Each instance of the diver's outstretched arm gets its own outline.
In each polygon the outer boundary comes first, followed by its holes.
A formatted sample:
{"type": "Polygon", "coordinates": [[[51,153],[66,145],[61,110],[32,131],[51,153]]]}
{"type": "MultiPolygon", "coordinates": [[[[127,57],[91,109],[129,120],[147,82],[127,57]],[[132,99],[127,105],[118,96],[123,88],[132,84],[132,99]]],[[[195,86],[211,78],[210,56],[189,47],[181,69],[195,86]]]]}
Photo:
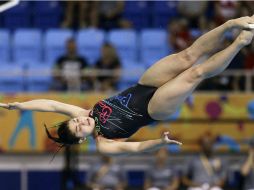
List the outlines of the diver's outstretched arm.
{"type": "Polygon", "coordinates": [[[27,110],[45,112],[54,112],[63,114],[67,115],[71,117],[77,117],[82,115],[83,116],[88,116],[89,112],[89,111],[74,105],[67,104],[60,102],[52,100],[44,99],[35,99],[37,100],[33,100],[25,102],[4,103],[0,103],[0,107],[5,108],[11,110],[16,110],[14,109],[21,110],[27,110]]]}
{"type": "Polygon", "coordinates": [[[105,140],[104,140],[97,142],[97,149],[100,153],[112,155],[118,155],[132,153],[136,153],[152,151],[160,148],[169,144],[176,144],[181,145],[183,144],[179,142],[174,140],[169,139],[168,135],[169,133],[168,132],[164,132],[162,137],[160,139],[150,140],[139,142],[122,142],[110,140],[109,141],[105,140]]]}

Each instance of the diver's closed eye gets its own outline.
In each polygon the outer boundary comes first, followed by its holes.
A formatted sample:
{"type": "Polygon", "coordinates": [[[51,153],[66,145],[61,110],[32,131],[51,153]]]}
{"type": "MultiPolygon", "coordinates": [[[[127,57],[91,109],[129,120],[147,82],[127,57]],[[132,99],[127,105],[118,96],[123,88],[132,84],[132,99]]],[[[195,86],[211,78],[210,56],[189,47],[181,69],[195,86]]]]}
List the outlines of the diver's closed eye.
{"type": "Polygon", "coordinates": [[[80,132],[81,131],[81,127],[78,125],[76,125],[76,132],[80,132]]]}

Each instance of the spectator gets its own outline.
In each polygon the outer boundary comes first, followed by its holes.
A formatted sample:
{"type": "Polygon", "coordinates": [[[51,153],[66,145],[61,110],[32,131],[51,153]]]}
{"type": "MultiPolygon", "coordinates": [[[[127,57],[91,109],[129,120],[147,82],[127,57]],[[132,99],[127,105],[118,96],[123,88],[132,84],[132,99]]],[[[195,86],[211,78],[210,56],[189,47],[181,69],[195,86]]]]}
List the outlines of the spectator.
{"type": "Polygon", "coordinates": [[[130,22],[126,20],[123,19],[122,16],[124,9],[124,1],[99,1],[98,4],[99,24],[101,28],[108,30],[115,28],[130,28],[131,26],[130,22]]]}
{"type": "MultiPolygon", "coordinates": [[[[244,78],[240,76],[234,75],[236,76],[222,76],[217,78],[217,84],[215,84],[215,89],[223,91],[224,90],[230,90],[239,91],[244,90],[244,78]]],[[[244,68],[244,63],[245,57],[244,53],[245,49],[243,49],[235,56],[228,68],[232,71],[237,70],[243,70],[244,68]]],[[[223,47],[228,47],[233,41],[232,37],[227,37],[224,41],[223,47]]]]}
{"type": "Polygon", "coordinates": [[[97,2],[91,1],[67,1],[66,4],[65,16],[64,20],[62,24],[62,27],[72,28],[76,28],[75,26],[82,28],[90,26],[91,27],[97,27],[98,25],[98,19],[97,6],[97,2]]]}
{"type": "Polygon", "coordinates": [[[253,70],[254,68],[254,43],[250,44],[246,49],[245,53],[244,68],[247,70],[253,70]]]}
{"type": "Polygon", "coordinates": [[[241,2],[241,8],[240,6],[239,16],[243,17],[241,16],[247,16],[252,15],[252,14],[254,10],[254,9],[253,9],[250,7],[254,6],[254,3],[253,2],[243,1],[245,2],[241,2]]]}
{"type": "Polygon", "coordinates": [[[193,159],[188,165],[188,169],[186,174],[183,179],[183,183],[189,187],[189,190],[202,190],[206,189],[215,190],[220,190],[223,186],[225,182],[226,176],[226,172],[224,168],[224,166],[220,158],[217,157],[213,155],[213,151],[214,139],[210,136],[207,135],[203,137],[202,138],[200,142],[201,146],[201,153],[198,157],[193,159]]]}
{"type": "MultiPolygon", "coordinates": [[[[95,68],[97,69],[101,69],[105,71],[118,72],[121,67],[121,64],[119,59],[113,46],[107,43],[105,44],[104,44],[101,50],[101,56],[97,62],[96,63],[95,68]]],[[[99,76],[95,81],[95,85],[94,83],[95,89],[96,89],[104,91],[107,90],[114,90],[116,87],[118,80],[119,77],[117,76],[99,76]]]]}
{"type": "MultiPolygon", "coordinates": [[[[254,43],[253,43],[246,48],[244,49],[246,49],[245,53],[244,68],[249,71],[253,71],[254,67],[254,43]]],[[[252,74],[252,89],[254,89],[254,78],[252,74]]]]}
{"type": "Polygon", "coordinates": [[[155,162],[150,169],[147,174],[145,185],[145,189],[150,190],[177,190],[179,186],[179,179],[177,173],[177,172],[173,166],[173,165],[168,164],[168,153],[167,149],[160,149],[157,153],[155,162]]]}
{"type": "Polygon", "coordinates": [[[248,157],[244,163],[243,164],[241,169],[241,173],[244,178],[243,189],[244,190],[249,190],[254,189],[254,157],[254,138],[252,138],[250,142],[249,153],[248,152],[248,157]]]}
{"type": "Polygon", "coordinates": [[[103,156],[101,160],[103,162],[100,164],[95,166],[94,171],[92,171],[90,182],[90,185],[91,189],[96,190],[119,190],[123,190],[125,184],[124,184],[120,165],[113,163],[112,159],[111,157],[103,156]]]}
{"type": "Polygon", "coordinates": [[[239,15],[240,8],[241,4],[239,1],[229,0],[221,0],[219,1],[215,1],[215,20],[217,25],[219,25],[230,19],[235,18],[239,15]]]}
{"type": "MultiPolygon", "coordinates": [[[[244,68],[244,64],[246,57],[244,51],[246,51],[246,49],[244,48],[237,54],[231,62],[231,63],[228,68],[231,70],[243,70],[244,68]]],[[[244,78],[243,76],[239,76],[235,75],[235,76],[230,77],[230,89],[236,91],[243,91],[245,86],[244,83],[244,78]]],[[[233,42],[231,41],[228,43],[230,44],[233,42]]]]}
{"type": "Polygon", "coordinates": [[[242,15],[244,16],[248,16],[254,13],[254,1],[243,1],[240,3],[244,4],[242,5],[248,9],[248,15],[242,15]]]}
{"type": "Polygon", "coordinates": [[[87,63],[85,58],[77,54],[76,44],[75,40],[71,38],[71,39],[67,40],[66,47],[66,54],[65,54],[58,58],[58,59],[55,66],[55,70],[57,71],[54,84],[53,89],[67,91],[65,90],[72,91],[76,91],[78,92],[84,89],[84,88],[88,88],[88,84],[87,79],[85,79],[82,75],[82,70],[86,68],[87,67],[87,63]]]}
{"type": "Polygon", "coordinates": [[[208,1],[179,1],[178,5],[178,9],[179,13],[187,19],[188,19],[188,21],[189,27],[194,28],[202,28],[202,23],[204,23],[206,19],[205,16],[206,16],[205,13],[207,9],[208,5],[208,1]]]}
{"type": "MultiPolygon", "coordinates": [[[[211,90],[228,91],[232,90],[236,91],[240,91],[244,90],[245,85],[244,84],[245,80],[244,77],[236,75],[232,76],[225,76],[221,75],[223,76],[218,76],[217,78],[213,78],[209,79],[203,83],[200,87],[201,90],[211,90]]],[[[244,48],[235,56],[228,68],[232,71],[242,70],[244,69],[244,65],[246,58],[246,48],[244,48]]],[[[225,48],[229,46],[233,41],[233,34],[228,34],[228,35],[223,41],[222,47],[225,48]]]]}
{"type": "Polygon", "coordinates": [[[191,37],[186,19],[175,19],[171,21],[168,26],[169,36],[169,42],[170,46],[174,49],[175,52],[183,51],[181,50],[185,49],[190,46],[192,42],[191,37]]]}

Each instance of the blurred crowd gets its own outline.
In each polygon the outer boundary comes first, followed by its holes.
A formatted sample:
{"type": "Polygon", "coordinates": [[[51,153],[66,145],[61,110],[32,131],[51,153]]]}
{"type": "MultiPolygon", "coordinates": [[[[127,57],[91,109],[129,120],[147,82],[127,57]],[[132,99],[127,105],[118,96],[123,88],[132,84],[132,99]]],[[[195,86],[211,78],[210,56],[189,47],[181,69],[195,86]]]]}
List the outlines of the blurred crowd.
{"type": "MultiPolygon", "coordinates": [[[[254,139],[251,140],[249,144],[249,152],[247,156],[238,160],[238,168],[233,177],[229,170],[229,165],[224,158],[215,154],[215,139],[209,135],[205,135],[200,140],[200,152],[191,158],[186,162],[179,165],[182,165],[181,169],[178,164],[173,163],[169,158],[170,156],[167,148],[160,149],[148,163],[142,163],[148,166],[143,169],[143,173],[138,170],[132,174],[128,173],[125,167],[127,163],[124,161],[120,161],[116,158],[104,156],[101,156],[100,161],[97,161],[88,171],[85,184],[78,183],[76,189],[97,190],[143,190],[141,189],[148,190],[205,190],[250,190],[254,188],[254,139]],[[235,175],[237,173],[240,175],[235,175]]],[[[69,178],[64,178],[63,185],[68,179],[69,178]]]]}
{"type": "MultiPolygon", "coordinates": [[[[254,14],[254,2],[250,1],[241,1],[222,0],[220,1],[182,1],[175,3],[176,15],[173,17],[168,18],[168,44],[173,50],[173,52],[178,52],[188,47],[201,35],[230,19],[254,14]]],[[[133,22],[124,17],[124,11],[125,1],[102,1],[98,2],[90,1],[67,1],[65,4],[65,15],[62,23],[62,27],[67,28],[84,28],[88,27],[99,28],[106,30],[118,28],[129,28],[134,27],[133,22]]],[[[88,68],[85,57],[79,56],[74,39],[70,39],[66,45],[66,54],[56,60],[56,68],[61,70],[62,76],[55,78],[57,82],[52,88],[56,90],[64,90],[68,89],[72,91],[77,91],[86,89],[105,90],[116,90],[119,77],[97,77],[83,78],[79,70],[88,68]]],[[[201,84],[198,90],[231,90],[240,91],[244,89],[245,78],[240,75],[233,76],[222,76],[210,79],[201,84]]],[[[105,44],[101,50],[101,57],[93,68],[115,71],[121,69],[121,60],[117,57],[117,52],[111,44],[105,44]]],[[[252,70],[254,66],[254,43],[242,50],[235,58],[229,66],[229,70],[236,70],[241,69],[248,70],[252,70]]],[[[227,34],[221,48],[222,49],[229,45],[233,40],[237,34],[227,34]]]]}
{"type": "MultiPolygon", "coordinates": [[[[214,152],[214,138],[207,136],[199,140],[201,151],[185,164],[184,170],[177,168],[175,164],[169,162],[169,153],[167,149],[162,149],[157,152],[149,166],[145,171],[144,176],[144,183],[140,186],[130,186],[126,173],[123,168],[124,163],[115,162],[116,159],[105,157],[101,157],[100,163],[94,165],[88,173],[86,184],[79,184],[76,189],[103,190],[122,190],[126,189],[137,190],[143,189],[150,190],[176,190],[180,189],[197,190],[219,190],[223,189],[248,190],[254,189],[254,140],[250,141],[248,154],[244,160],[239,160],[238,169],[239,175],[236,180],[237,184],[233,186],[229,186],[228,164],[222,157],[218,157],[214,152]]],[[[66,52],[55,60],[54,69],[56,73],[51,88],[52,90],[78,92],[86,90],[108,91],[112,91],[116,90],[123,65],[116,48],[111,44],[106,41],[101,48],[100,56],[94,65],[89,65],[86,57],[79,54],[77,43],[74,38],[69,38],[65,43],[66,52]],[[100,69],[111,74],[102,76],[88,75],[84,77],[83,73],[90,71],[100,69]],[[112,72],[117,74],[112,77],[112,72]]],[[[230,19],[254,14],[254,1],[243,1],[222,0],[218,1],[171,1],[176,13],[167,19],[167,26],[161,26],[161,28],[166,28],[168,32],[168,37],[167,42],[173,51],[172,53],[178,52],[188,47],[201,35],[230,19]]],[[[77,29],[86,28],[98,28],[108,31],[114,29],[121,28],[125,29],[132,28],[137,29],[135,25],[131,19],[125,17],[124,13],[126,2],[122,1],[67,1],[62,2],[64,9],[64,17],[59,25],[63,28],[77,29]]],[[[243,91],[246,78],[241,75],[235,75],[233,76],[221,76],[207,80],[200,85],[199,90],[226,90],[243,91]]],[[[239,70],[252,71],[254,67],[254,42],[246,47],[237,55],[229,66],[229,70],[239,70]]],[[[77,169],[71,166],[70,159],[71,150],[67,147],[66,152],[66,166],[63,177],[63,189],[65,189],[66,182],[70,178],[76,178],[70,174],[70,170],[77,169]]],[[[221,49],[227,47],[234,39],[237,33],[227,34],[222,42],[221,49]]],[[[78,163],[75,159],[74,166],[78,163]]],[[[77,157],[71,155],[72,159],[77,157]]]]}
{"type": "MultiPolygon", "coordinates": [[[[160,58],[166,55],[181,51],[189,46],[201,35],[230,19],[245,16],[251,16],[254,12],[254,1],[219,0],[221,1],[23,1],[17,6],[3,13],[0,19],[0,25],[3,29],[1,35],[3,39],[0,51],[3,64],[13,62],[20,66],[19,62],[25,61],[51,62],[55,62],[56,74],[55,81],[50,90],[69,91],[97,90],[102,91],[121,90],[135,81],[138,75],[134,76],[121,77],[121,72],[130,69],[125,65],[138,66],[143,70],[160,58]],[[73,38],[66,41],[66,52],[55,60],[54,56],[60,52],[54,45],[56,37],[50,38],[55,32],[64,36],[64,31],[71,34],[73,38]],[[95,31],[102,33],[104,46],[94,41],[96,52],[87,41],[80,33],[89,31],[81,29],[102,29],[95,30],[91,39],[96,39],[95,31]],[[105,75],[101,76],[89,73],[89,69],[103,69],[105,75]],[[101,47],[100,57],[95,64],[91,57],[95,59],[99,47],[101,47]],[[122,78],[130,80],[120,84],[122,78]],[[146,35],[150,32],[158,31],[153,35],[146,35]],[[150,42],[144,36],[151,39],[151,45],[145,42],[150,42]],[[126,61],[131,59],[132,63],[127,65],[126,61]],[[35,41],[30,43],[33,34],[35,41]],[[84,72],[90,76],[83,77],[84,72]],[[126,39],[121,37],[126,34],[126,39]],[[114,35],[117,30],[118,34],[114,35]]],[[[243,49],[235,58],[230,65],[231,75],[223,75],[207,80],[199,86],[199,90],[218,90],[251,91],[254,87],[254,78],[250,75],[254,65],[254,45],[253,43],[243,49]]],[[[233,41],[237,33],[227,33],[221,44],[221,50],[233,41]]],[[[44,92],[49,90],[46,83],[44,92]]],[[[26,65],[35,66],[29,63],[20,63],[26,65]]],[[[61,53],[64,45],[57,44],[61,47],[61,53]]]]}
{"type": "Polygon", "coordinates": [[[124,9],[124,1],[67,1],[66,4],[65,15],[64,20],[62,24],[62,27],[76,27],[83,28],[88,27],[101,28],[107,30],[115,28],[130,28],[131,26],[131,22],[122,18],[124,9]]]}
{"type": "Polygon", "coordinates": [[[89,76],[84,77],[84,71],[88,68],[91,72],[91,69],[96,69],[102,71],[119,71],[121,68],[121,63],[116,52],[115,48],[109,43],[105,43],[101,48],[101,52],[99,58],[93,66],[89,66],[87,62],[85,57],[78,54],[77,46],[75,41],[72,37],[66,41],[66,53],[57,59],[55,65],[55,69],[56,74],[54,78],[54,82],[51,87],[53,90],[62,91],[80,92],[86,90],[90,90],[92,89],[98,91],[112,91],[117,89],[117,83],[118,77],[111,74],[102,76],[98,75],[93,76],[89,76]]]}

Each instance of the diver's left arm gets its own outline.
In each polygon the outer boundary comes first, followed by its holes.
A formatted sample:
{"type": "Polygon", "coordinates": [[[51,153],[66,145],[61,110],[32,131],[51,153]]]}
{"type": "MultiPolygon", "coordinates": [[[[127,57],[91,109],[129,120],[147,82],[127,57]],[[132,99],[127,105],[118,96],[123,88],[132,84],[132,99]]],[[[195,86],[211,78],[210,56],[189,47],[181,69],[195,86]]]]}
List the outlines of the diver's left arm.
{"type": "Polygon", "coordinates": [[[139,142],[129,142],[109,141],[100,141],[97,143],[97,147],[98,151],[104,154],[113,154],[113,155],[129,153],[136,153],[152,151],[160,148],[169,144],[176,144],[180,145],[183,144],[179,142],[174,140],[169,139],[168,134],[170,133],[166,132],[165,131],[161,139],[150,140],[139,142]]]}

